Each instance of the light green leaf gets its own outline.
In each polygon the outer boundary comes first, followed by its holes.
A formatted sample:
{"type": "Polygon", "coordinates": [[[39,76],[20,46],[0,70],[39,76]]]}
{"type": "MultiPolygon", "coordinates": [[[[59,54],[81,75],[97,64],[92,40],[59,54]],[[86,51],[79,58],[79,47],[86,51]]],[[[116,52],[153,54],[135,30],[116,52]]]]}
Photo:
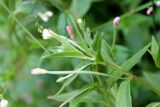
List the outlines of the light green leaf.
{"type": "Polygon", "coordinates": [[[132,107],[132,103],[130,89],[130,80],[127,80],[121,83],[116,96],[116,107],[132,107]]]}
{"type": "Polygon", "coordinates": [[[153,60],[154,60],[157,67],[160,68],[160,51],[159,46],[157,42],[153,36],[152,38],[152,43],[151,48],[151,52],[150,52],[153,58],[153,60]]]}
{"type": "Polygon", "coordinates": [[[153,36],[152,38],[152,42],[151,45],[152,43],[151,48],[151,54],[154,60],[155,61],[156,61],[159,49],[158,43],[157,42],[153,36]]]}
{"type": "Polygon", "coordinates": [[[102,97],[98,96],[98,93],[93,93],[93,89],[95,89],[93,88],[91,89],[90,89],[85,92],[81,94],[71,101],[69,107],[77,107],[77,105],[81,102],[83,102],[92,103],[90,102],[95,103],[104,103],[102,99],[102,97]]]}
{"type": "Polygon", "coordinates": [[[147,51],[150,46],[150,44],[149,44],[143,48],[129,59],[120,66],[126,70],[129,70],[139,62],[139,61],[142,57],[147,51]]]}
{"type": "MultiPolygon", "coordinates": [[[[106,102],[104,100],[103,95],[101,95],[96,91],[94,90],[92,91],[82,98],[80,98],[82,99],[78,101],[80,102],[93,103],[98,103],[106,105],[106,102]]],[[[70,102],[73,104],[77,103],[76,100],[77,99],[73,100],[76,102],[72,103],[74,101],[70,102]]],[[[75,106],[74,105],[74,107],[75,107],[75,106]]]]}
{"type": "MultiPolygon", "coordinates": [[[[83,97],[83,94],[85,97],[84,93],[87,95],[86,93],[88,93],[98,86],[96,83],[93,83],[89,84],[78,90],[77,94],[76,92],[73,96],[71,96],[58,107],[62,107],[68,103],[73,100],[74,101],[75,97],[77,101],[76,105],[80,99],[83,97]],[[82,95],[82,96],[81,97],[81,95],[82,95]],[[78,99],[79,99],[79,100],[78,100],[78,99]]],[[[73,106],[72,105],[72,107],[73,107],[73,106]]],[[[74,107],[75,107],[75,106],[74,105],[74,107]]]]}
{"type": "Polygon", "coordinates": [[[154,102],[149,104],[145,107],[160,107],[160,102],[154,102]]]}
{"type": "MultiPolygon", "coordinates": [[[[138,52],[126,61],[120,66],[127,71],[129,70],[139,62],[142,57],[147,51],[150,46],[150,44],[149,44],[143,48],[138,52]]],[[[111,84],[112,85],[115,81],[119,80],[117,79],[123,75],[124,74],[117,71],[113,71],[111,75],[115,76],[116,77],[118,78],[110,78],[110,80],[109,80],[111,84]]]]}
{"type": "Polygon", "coordinates": [[[78,90],[73,91],[68,93],[58,95],[50,97],[48,98],[53,99],[57,101],[65,101],[58,107],[63,107],[64,106],[68,103],[72,101],[74,98],[78,97],[84,93],[85,93],[92,90],[96,87],[97,87],[97,84],[94,83],[90,84],[89,84],[78,90]]]}
{"type": "Polygon", "coordinates": [[[108,43],[104,40],[102,40],[101,45],[101,56],[103,60],[107,63],[114,63],[113,61],[112,54],[111,50],[112,52],[111,48],[108,43]]]}
{"type": "Polygon", "coordinates": [[[87,57],[81,53],[77,52],[75,52],[71,51],[73,52],[67,51],[63,52],[55,53],[51,54],[43,55],[42,58],[46,58],[55,57],[70,57],[83,59],[87,59],[90,57],[87,57]]]}
{"type": "Polygon", "coordinates": [[[67,38],[63,36],[57,34],[51,31],[50,32],[53,36],[52,37],[54,38],[62,44],[66,50],[71,51],[77,52],[81,53],[79,50],[72,45],[71,46],[70,39],[67,38]]]}

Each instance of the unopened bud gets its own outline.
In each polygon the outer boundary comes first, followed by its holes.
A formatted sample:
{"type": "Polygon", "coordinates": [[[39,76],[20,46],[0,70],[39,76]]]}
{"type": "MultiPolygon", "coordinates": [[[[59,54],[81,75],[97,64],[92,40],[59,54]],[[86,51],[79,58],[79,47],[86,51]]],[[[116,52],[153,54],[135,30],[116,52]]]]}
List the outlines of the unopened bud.
{"type": "Polygon", "coordinates": [[[120,17],[116,17],[115,19],[114,17],[113,23],[114,27],[117,27],[118,26],[120,21],[120,17]]]}
{"type": "Polygon", "coordinates": [[[47,70],[39,68],[36,68],[31,70],[31,74],[35,75],[42,74],[46,74],[47,72],[47,70]]]}
{"type": "Polygon", "coordinates": [[[71,38],[74,39],[75,35],[75,34],[71,26],[66,26],[66,29],[71,38]]]}
{"type": "Polygon", "coordinates": [[[147,15],[151,15],[151,14],[153,11],[153,7],[149,7],[146,12],[147,15]]]}

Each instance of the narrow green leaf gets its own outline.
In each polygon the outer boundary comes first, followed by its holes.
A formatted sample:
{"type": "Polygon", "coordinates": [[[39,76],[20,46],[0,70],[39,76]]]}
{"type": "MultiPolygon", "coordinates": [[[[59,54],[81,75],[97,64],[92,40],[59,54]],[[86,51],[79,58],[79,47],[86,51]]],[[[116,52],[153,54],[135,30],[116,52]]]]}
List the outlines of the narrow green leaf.
{"type": "Polygon", "coordinates": [[[94,39],[92,45],[92,49],[93,47],[94,51],[98,51],[96,50],[99,49],[99,46],[100,48],[102,38],[100,34],[98,33],[100,32],[96,32],[95,36],[94,34],[94,39]]]}
{"type": "Polygon", "coordinates": [[[112,54],[111,50],[112,52],[111,48],[108,43],[104,40],[102,40],[101,44],[102,42],[101,47],[101,56],[103,60],[107,63],[114,63],[113,60],[112,56],[111,52],[112,54]]]}
{"type": "Polygon", "coordinates": [[[71,106],[75,107],[77,106],[72,106],[74,105],[78,102],[82,102],[91,103],[97,103],[106,105],[106,102],[104,100],[103,95],[99,94],[96,90],[92,90],[91,92],[86,95],[82,98],[82,97],[74,100],[74,101],[71,102],[72,104],[70,104],[70,106],[73,105],[71,106]],[[75,101],[77,100],[78,100],[80,101],[75,101]],[[73,102],[74,102],[75,103],[73,103],[73,102]]]}
{"type": "MultiPolygon", "coordinates": [[[[60,89],[59,90],[55,95],[52,95],[52,96],[48,96],[49,99],[54,99],[57,98],[58,99],[58,97],[57,97],[60,93],[63,92],[64,89],[73,82],[76,78],[78,76],[78,74],[74,75],[66,80],[60,89]]],[[[60,100],[61,98],[59,98],[60,100]]],[[[64,100],[62,100],[63,102],[64,100]]],[[[74,95],[74,94],[73,95],[74,95]]],[[[59,101],[59,100],[58,101],[59,101]]]]}
{"type": "MultiPolygon", "coordinates": [[[[64,89],[74,81],[78,75],[79,74],[76,74],[67,79],[66,80],[58,92],[53,96],[49,96],[48,98],[51,98],[56,96],[61,93],[64,89]]],[[[81,66],[80,67],[75,69],[75,70],[80,71],[84,69],[93,63],[88,63],[86,64],[85,64],[81,66]]]]}
{"type": "Polygon", "coordinates": [[[130,89],[130,80],[127,80],[121,83],[116,96],[116,107],[132,107],[132,103],[130,89]]]}
{"type": "MultiPolygon", "coordinates": [[[[87,92],[87,93],[92,90],[96,87],[99,86],[95,83],[90,83],[92,84],[89,84],[78,90],[77,94],[76,92],[73,96],[71,96],[58,107],[63,107],[64,106],[68,103],[72,101],[74,99],[79,97],[80,100],[81,97],[80,96],[85,93],[87,92]]],[[[77,101],[78,101],[78,100],[77,99],[77,101]]]]}
{"type": "MultiPolygon", "coordinates": [[[[131,69],[131,68],[137,64],[142,57],[147,51],[150,46],[150,44],[149,44],[143,48],[138,52],[126,61],[120,66],[127,71],[131,69]]],[[[117,81],[119,76],[120,78],[123,74],[119,72],[115,71],[113,71],[111,75],[118,77],[116,78],[110,78],[110,80],[109,80],[111,84],[111,85],[116,81],[117,81]]]]}
{"type": "Polygon", "coordinates": [[[68,51],[69,52],[66,51],[64,52],[60,52],[51,54],[43,55],[42,58],[46,58],[55,57],[70,57],[83,59],[87,59],[90,58],[86,56],[81,53],[77,52],[73,52],[72,50],[72,52],[68,51]]]}
{"type": "Polygon", "coordinates": [[[154,102],[149,104],[145,107],[160,107],[160,102],[154,102]]]}
{"type": "Polygon", "coordinates": [[[48,99],[51,99],[57,101],[62,102],[66,100],[70,97],[75,95],[75,94],[79,92],[79,90],[73,90],[70,92],[61,94],[54,96],[48,96],[48,99]]]}
{"type": "Polygon", "coordinates": [[[154,60],[155,61],[156,61],[159,49],[158,43],[157,42],[154,37],[152,37],[151,50],[151,54],[154,60]]]}
{"type": "Polygon", "coordinates": [[[149,44],[143,48],[129,59],[124,63],[120,66],[126,70],[129,70],[139,62],[139,61],[142,57],[147,51],[151,44],[149,44]]]}
{"type": "Polygon", "coordinates": [[[64,47],[66,49],[70,51],[71,51],[79,52],[80,54],[80,51],[72,45],[70,45],[72,44],[68,41],[71,40],[63,36],[57,34],[51,31],[50,32],[53,36],[52,37],[59,41],[64,47]]]}
{"type": "MultiPolygon", "coordinates": [[[[87,96],[92,92],[95,87],[94,87],[90,89],[89,89],[81,94],[79,95],[71,101],[69,107],[77,107],[77,106],[80,102],[84,101],[84,100],[86,97],[87,96]]],[[[93,101],[94,98],[91,98],[89,101],[89,98],[87,103],[91,101],[93,101]]],[[[93,96],[96,97],[98,96],[93,96]]],[[[96,99],[99,100],[101,99],[96,99]]],[[[94,101],[96,101],[95,99],[94,101]]]]}

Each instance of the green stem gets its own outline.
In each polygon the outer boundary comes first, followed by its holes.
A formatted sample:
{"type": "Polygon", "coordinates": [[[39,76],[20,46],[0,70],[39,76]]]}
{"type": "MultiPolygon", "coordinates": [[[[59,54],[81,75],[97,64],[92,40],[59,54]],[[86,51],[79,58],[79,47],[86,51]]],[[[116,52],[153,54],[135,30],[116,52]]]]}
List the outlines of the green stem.
{"type": "Polygon", "coordinates": [[[155,14],[154,15],[155,11],[154,4],[154,0],[152,0],[153,13],[152,15],[153,25],[153,31],[155,37],[156,35],[156,27],[155,14]]]}
{"type": "Polygon", "coordinates": [[[46,74],[60,75],[71,74],[89,74],[102,76],[109,77],[109,75],[104,73],[97,72],[91,71],[46,71],[45,75],[46,74]]]}
{"type": "Polygon", "coordinates": [[[114,51],[115,47],[116,38],[117,32],[117,27],[114,27],[114,32],[112,44],[112,51],[114,51]]]}
{"type": "MultiPolygon", "coordinates": [[[[99,83],[102,87],[102,91],[106,97],[106,101],[108,106],[111,107],[112,107],[112,102],[111,102],[109,94],[104,84],[99,76],[97,75],[96,77],[99,83]]],[[[98,71],[98,65],[96,65],[96,71],[98,71]]]]}
{"type": "Polygon", "coordinates": [[[139,78],[126,70],[114,64],[108,63],[107,63],[101,62],[103,63],[98,63],[108,67],[109,66],[116,70],[117,71],[118,71],[130,77],[132,78],[130,79],[133,79],[137,81],[150,89],[156,93],[160,95],[160,90],[154,87],[145,81],[139,78]]]}

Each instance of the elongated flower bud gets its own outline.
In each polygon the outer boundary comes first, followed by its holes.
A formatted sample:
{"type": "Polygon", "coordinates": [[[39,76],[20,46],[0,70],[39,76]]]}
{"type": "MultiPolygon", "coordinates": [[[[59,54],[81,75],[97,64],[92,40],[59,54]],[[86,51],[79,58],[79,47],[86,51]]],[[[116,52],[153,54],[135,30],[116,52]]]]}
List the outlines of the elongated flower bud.
{"type": "Polygon", "coordinates": [[[71,38],[74,39],[75,35],[75,34],[71,26],[66,26],[66,29],[71,38]]]}
{"type": "Polygon", "coordinates": [[[47,72],[47,70],[39,68],[36,68],[31,70],[31,74],[35,75],[42,74],[48,73],[47,72]]]}
{"type": "Polygon", "coordinates": [[[43,29],[42,35],[43,37],[43,39],[49,39],[53,36],[52,35],[48,29],[43,29]]]}
{"type": "Polygon", "coordinates": [[[117,27],[118,26],[120,21],[120,17],[116,17],[115,19],[114,17],[113,23],[114,27],[117,27]]]}
{"type": "Polygon", "coordinates": [[[146,12],[147,15],[151,15],[151,14],[153,11],[153,7],[149,7],[146,12]]]}
{"type": "Polygon", "coordinates": [[[0,103],[0,107],[7,107],[8,103],[8,101],[4,99],[2,99],[0,103]]]}

